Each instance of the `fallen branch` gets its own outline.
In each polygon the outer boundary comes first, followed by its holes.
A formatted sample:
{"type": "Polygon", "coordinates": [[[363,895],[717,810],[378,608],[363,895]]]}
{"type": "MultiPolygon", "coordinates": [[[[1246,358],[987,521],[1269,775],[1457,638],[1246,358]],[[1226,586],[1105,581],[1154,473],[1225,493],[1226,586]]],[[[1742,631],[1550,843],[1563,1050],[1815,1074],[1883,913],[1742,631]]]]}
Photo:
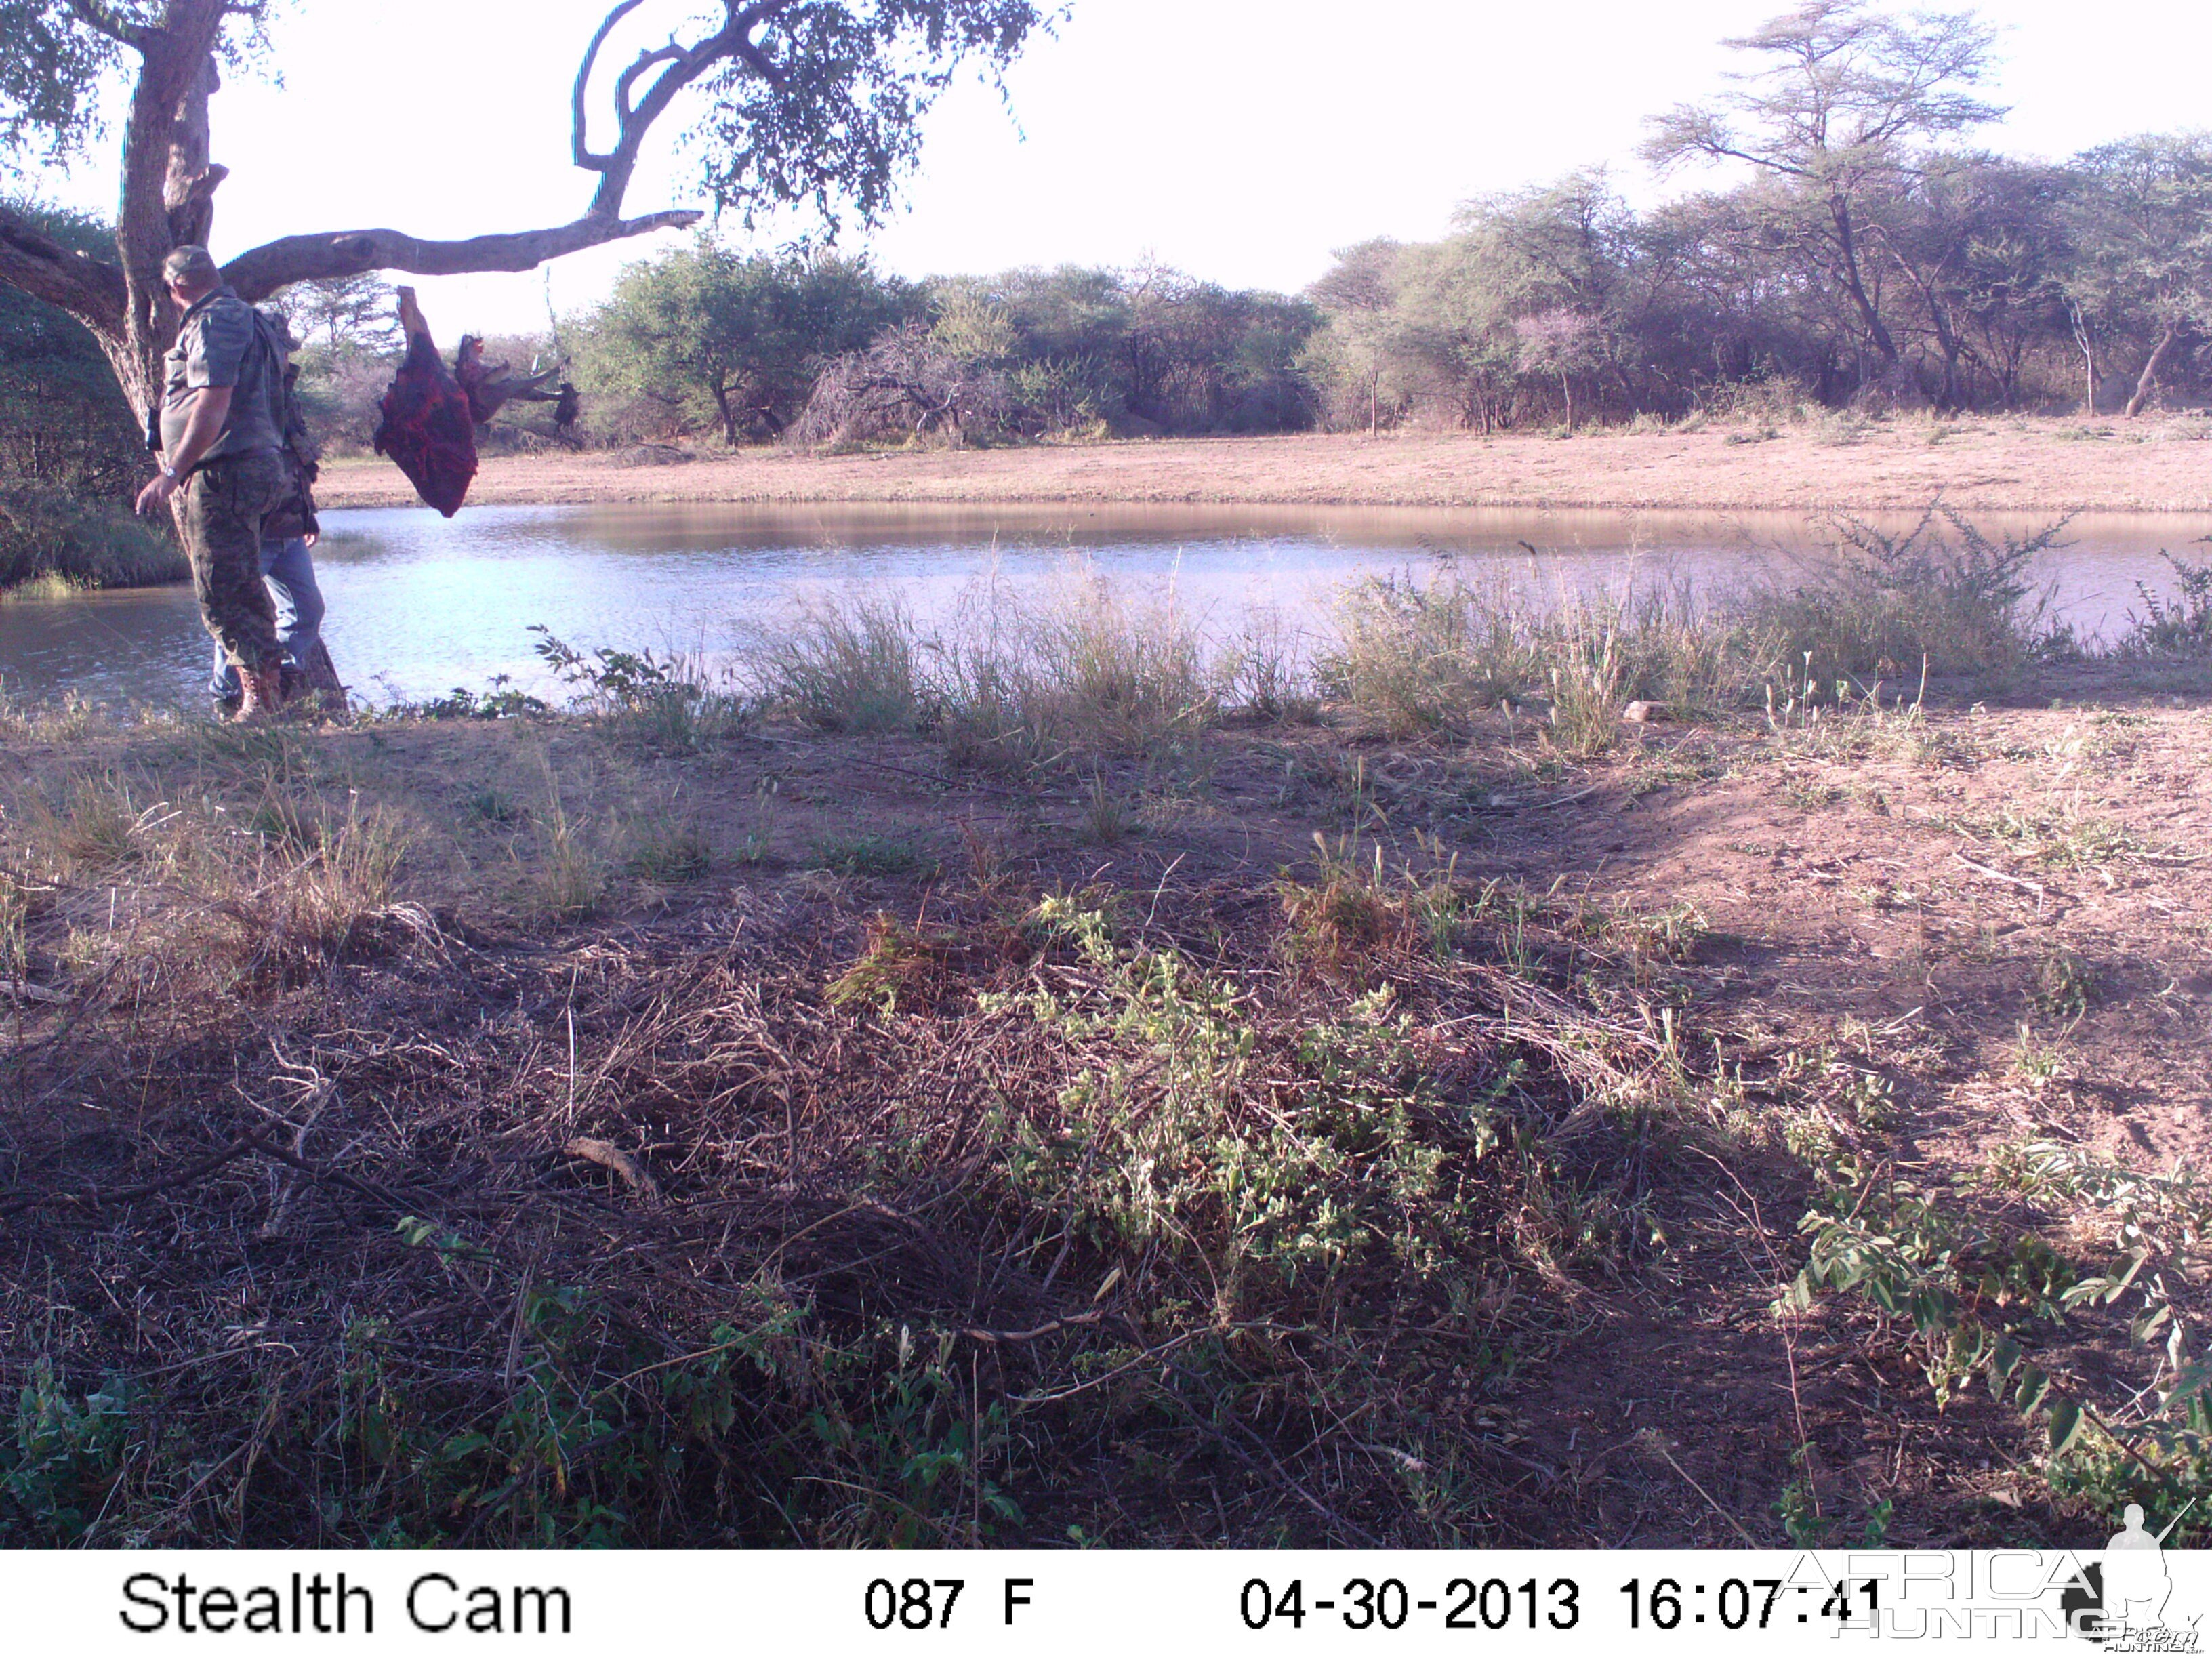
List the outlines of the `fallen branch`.
{"type": "Polygon", "coordinates": [[[963,1328],[961,1334],[971,1339],[988,1344],[1014,1343],[1031,1341],[1073,1328],[1095,1325],[1107,1316],[1103,1310],[1096,1310],[1055,1319],[1030,1329],[1018,1331],[994,1331],[975,1328],[963,1328]]]}
{"type": "Polygon", "coordinates": [[[2010,884],[2032,892],[2035,896],[2039,912],[2043,908],[2047,890],[2040,884],[2000,871],[1967,859],[1963,854],[1954,853],[1954,858],[1968,869],[1987,878],[2010,884]]]}
{"type": "Polygon", "coordinates": [[[81,1192],[22,1195],[0,1205],[0,1218],[49,1205],[82,1204],[97,1208],[131,1201],[194,1183],[260,1146],[255,1136],[242,1136],[219,1152],[201,1159],[173,1174],[136,1186],[110,1192],[94,1188],[81,1192]]]}

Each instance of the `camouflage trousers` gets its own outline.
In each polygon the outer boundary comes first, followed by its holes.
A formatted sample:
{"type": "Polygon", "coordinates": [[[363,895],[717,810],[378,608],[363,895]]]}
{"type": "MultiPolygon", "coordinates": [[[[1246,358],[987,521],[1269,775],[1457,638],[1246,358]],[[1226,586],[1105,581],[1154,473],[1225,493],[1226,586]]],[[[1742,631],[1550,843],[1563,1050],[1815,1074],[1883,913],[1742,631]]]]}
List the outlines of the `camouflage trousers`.
{"type": "Polygon", "coordinates": [[[276,670],[282,660],[273,603],[262,578],[258,556],[263,523],[283,498],[289,484],[278,453],[270,450],[220,459],[196,471],[182,487],[181,527],[204,623],[231,665],[259,672],[276,670]]]}

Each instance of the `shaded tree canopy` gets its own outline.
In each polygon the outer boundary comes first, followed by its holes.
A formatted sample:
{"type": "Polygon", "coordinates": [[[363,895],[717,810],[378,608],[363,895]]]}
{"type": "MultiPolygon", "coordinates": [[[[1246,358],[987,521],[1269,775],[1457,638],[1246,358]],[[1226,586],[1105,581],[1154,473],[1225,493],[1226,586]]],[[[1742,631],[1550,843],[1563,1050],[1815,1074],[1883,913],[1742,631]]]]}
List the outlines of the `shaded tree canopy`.
{"type": "MultiPolygon", "coordinates": [[[[746,216],[778,204],[808,202],[832,222],[848,210],[868,222],[881,216],[918,155],[918,119],[964,64],[995,81],[1049,16],[1034,0],[730,0],[695,11],[679,33],[614,68],[610,46],[645,0],[618,0],[585,47],[572,91],[571,161],[597,179],[585,210],[568,224],[434,242],[383,228],[311,231],[279,239],[229,258],[223,275],[246,299],[260,301],[301,280],[341,279],[386,269],[428,275],[527,269],[568,252],[699,220],[701,212],[680,208],[625,218],[625,194],[655,123],[682,102],[713,205],[746,216]]],[[[176,321],[158,274],[170,247],[209,240],[216,195],[228,170],[213,157],[208,106],[224,72],[276,52],[268,28],[273,0],[0,0],[0,32],[11,44],[0,66],[0,150],[15,166],[71,156],[100,134],[100,92],[118,76],[131,83],[122,138],[122,185],[112,260],[64,244],[22,213],[0,208],[0,281],[67,311],[94,332],[132,403],[146,407],[176,321]]]]}
{"type": "MultiPolygon", "coordinates": [[[[132,488],[144,465],[141,435],[94,336],[69,314],[21,292],[0,286],[0,477],[33,481],[81,495],[116,496],[132,488]]],[[[5,204],[59,245],[96,254],[112,244],[108,228],[82,216],[20,201],[5,204]]]]}

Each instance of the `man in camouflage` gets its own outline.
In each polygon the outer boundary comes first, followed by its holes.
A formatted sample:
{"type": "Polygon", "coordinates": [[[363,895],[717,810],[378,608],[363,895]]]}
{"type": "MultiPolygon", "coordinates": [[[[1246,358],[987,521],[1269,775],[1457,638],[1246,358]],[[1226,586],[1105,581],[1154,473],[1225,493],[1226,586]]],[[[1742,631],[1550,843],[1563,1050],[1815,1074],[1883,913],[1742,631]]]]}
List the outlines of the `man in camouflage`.
{"type": "Polygon", "coordinates": [[[189,244],[173,250],[164,263],[163,277],[183,314],[174,346],[167,357],[165,389],[158,418],[162,471],[137,497],[138,510],[149,513],[181,496],[179,516],[204,623],[239,674],[243,692],[238,719],[247,720],[276,709],[281,699],[279,645],[272,600],[262,580],[258,556],[264,521],[289,493],[289,481],[282,454],[284,405],[282,353],[252,309],[226,285],[207,249],[189,244]]]}
{"type": "MultiPolygon", "coordinates": [[[[287,707],[303,696],[319,696],[325,714],[343,718],[347,698],[319,630],[325,610],[311,551],[320,538],[313,487],[319,473],[319,450],[307,428],[295,385],[300,368],[289,361],[282,374],[285,395],[282,456],[287,477],[286,491],[264,523],[258,563],[273,603],[276,633],[285,659],[280,673],[283,700],[287,707]]],[[[235,713],[243,694],[239,677],[218,643],[215,649],[210,690],[219,715],[235,713]]],[[[281,313],[260,313],[287,358],[298,345],[281,313]]]]}

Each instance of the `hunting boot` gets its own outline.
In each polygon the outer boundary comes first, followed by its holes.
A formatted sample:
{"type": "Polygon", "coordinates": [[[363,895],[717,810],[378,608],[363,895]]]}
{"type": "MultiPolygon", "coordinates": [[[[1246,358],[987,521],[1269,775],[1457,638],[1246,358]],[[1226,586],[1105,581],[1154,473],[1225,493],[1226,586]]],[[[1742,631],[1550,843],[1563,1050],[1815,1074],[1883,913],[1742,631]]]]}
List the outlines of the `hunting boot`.
{"type": "Polygon", "coordinates": [[[244,724],[273,717],[281,706],[283,696],[279,671],[276,668],[250,669],[240,668],[240,676],[243,694],[233,723],[244,724]]]}

